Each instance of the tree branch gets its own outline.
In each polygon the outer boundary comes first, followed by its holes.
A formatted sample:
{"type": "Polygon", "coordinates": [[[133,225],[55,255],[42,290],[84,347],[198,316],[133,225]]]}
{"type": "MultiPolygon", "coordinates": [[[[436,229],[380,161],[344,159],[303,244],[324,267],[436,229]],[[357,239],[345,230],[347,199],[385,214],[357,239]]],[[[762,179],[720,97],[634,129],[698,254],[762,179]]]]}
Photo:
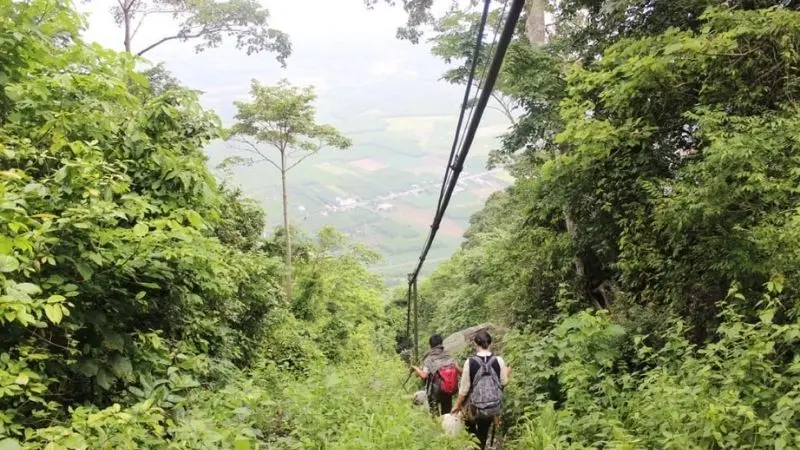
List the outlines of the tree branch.
{"type": "Polygon", "coordinates": [[[130,36],[130,39],[133,40],[133,39],[136,35],[141,27],[146,16],[150,14],[150,12],[143,12],[136,26],[130,36]]]}
{"type": "Polygon", "coordinates": [[[141,56],[145,53],[162,44],[169,41],[179,39],[187,40],[199,37],[206,33],[206,29],[204,29],[195,34],[179,34],[171,36],[165,37],[146,47],[142,51],[137,52],[137,56],[141,56]]]}
{"type": "Polygon", "coordinates": [[[27,331],[34,336],[39,339],[50,345],[60,348],[69,352],[73,351],[72,350],[72,349],[51,341],[43,336],[42,336],[31,330],[26,328],[26,332],[27,331]]]}
{"type": "Polygon", "coordinates": [[[318,152],[308,152],[307,154],[302,157],[297,161],[289,166],[286,170],[286,172],[288,172],[299,164],[304,160],[309,157],[316,154],[318,152]]]}
{"type": "Polygon", "coordinates": [[[515,125],[516,121],[513,115],[508,107],[501,99],[497,93],[493,91],[490,96],[495,99],[495,101],[499,104],[502,109],[502,111],[513,125],[515,125]]]}
{"type": "Polygon", "coordinates": [[[249,141],[245,139],[235,139],[235,142],[246,144],[251,148],[236,148],[240,150],[255,154],[263,160],[273,165],[276,169],[281,170],[278,164],[277,164],[271,159],[258,149],[256,145],[249,141]]]}

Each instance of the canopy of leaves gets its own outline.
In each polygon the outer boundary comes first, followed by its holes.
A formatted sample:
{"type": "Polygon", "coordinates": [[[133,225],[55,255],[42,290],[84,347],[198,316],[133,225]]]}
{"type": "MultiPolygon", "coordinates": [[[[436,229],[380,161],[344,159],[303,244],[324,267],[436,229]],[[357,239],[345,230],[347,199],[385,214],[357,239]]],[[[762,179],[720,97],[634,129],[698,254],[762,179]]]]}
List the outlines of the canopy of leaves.
{"type": "Polygon", "coordinates": [[[276,86],[264,86],[254,79],[251,83],[252,102],[234,102],[237,109],[235,117],[236,122],[230,131],[230,138],[242,145],[239,149],[253,156],[231,159],[226,163],[242,163],[251,164],[255,162],[266,161],[282,171],[287,171],[295,167],[307,157],[326,147],[345,149],[352,145],[351,140],[338,132],[332,125],[316,123],[316,112],[313,103],[316,98],[312,87],[294,87],[286,80],[281,80],[276,86]],[[260,145],[265,145],[288,157],[301,156],[285,165],[275,162],[260,145]]]}
{"type": "Polygon", "coordinates": [[[174,40],[183,41],[196,40],[195,49],[198,52],[219,46],[226,37],[235,39],[237,48],[245,50],[248,55],[264,51],[275,52],[278,60],[283,64],[291,52],[291,47],[287,34],[268,26],[269,12],[256,0],[231,0],[227,1],[209,0],[119,0],[112,10],[115,22],[123,28],[126,35],[126,48],[140,56],[166,42],[174,40]],[[178,29],[138,49],[131,48],[131,42],[148,18],[159,15],[167,16],[177,22],[178,29]]]}
{"type": "MultiPolygon", "coordinates": [[[[406,25],[397,29],[397,37],[401,39],[406,39],[414,43],[418,43],[422,35],[421,27],[434,21],[434,17],[430,11],[433,4],[433,0],[402,0],[402,5],[408,16],[406,25]]],[[[394,6],[397,0],[363,0],[365,4],[368,8],[374,8],[375,4],[384,3],[394,6]]]]}

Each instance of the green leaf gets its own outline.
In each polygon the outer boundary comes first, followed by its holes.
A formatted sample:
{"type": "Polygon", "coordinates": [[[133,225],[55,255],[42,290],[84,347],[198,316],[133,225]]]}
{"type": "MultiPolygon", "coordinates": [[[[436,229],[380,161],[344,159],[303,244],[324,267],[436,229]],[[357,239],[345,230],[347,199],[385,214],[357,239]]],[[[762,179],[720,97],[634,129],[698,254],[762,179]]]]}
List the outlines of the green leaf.
{"type": "Polygon", "coordinates": [[[113,382],[113,378],[105,369],[100,369],[97,374],[96,379],[96,384],[107,391],[111,386],[113,382]]]}
{"type": "Polygon", "coordinates": [[[12,256],[8,255],[0,255],[0,272],[5,273],[11,272],[17,270],[19,267],[19,261],[12,256]]]}
{"type": "Polygon", "coordinates": [[[54,324],[59,324],[63,317],[63,313],[62,308],[60,304],[46,304],[44,308],[45,314],[50,321],[54,324]]]}
{"type": "Polygon", "coordinates": [[[145,392],[141,389],[135,386],[129,386],[128,389],[129,392],[139,398],[145,398],[146,396],[145,392]]]}
{"type": "Polygon", "coordinates": [[[93,269],[86,264],[84,263],[78,263],[77,265],[76,263],[76,268],[81,275],[85,281],[89,281],[92,277],[93,273],[93,269]]]}
{"type": "Polygon", "coordinates": [[[141,223],[137,223],[133,228],[134,235],[140,238],[144,237],[148,232],[149,231],[149,227],[145,224],[141,223]]]}
{"type": "Polygon", "coordinates": [[[11,255],[13,248],[13,240],[7,236],[2,235],[4,236],[0,236],[0,254],[5,255],[11,255]]]}
{"type": "Polygon", "coordinates": [[[109,349],[113,350],[117,350],[121,352],[125,350],[125,341],[123,335],[116,333],[112,332],[108,332],[104,334],[103,346],[109,349]]]}
{"type": "Polygon", "coordinates": [[[78,434],[72,434],[60,441],[60,444],[68,449],[82,449],[87,448],[86,442],[82,435],[78,434]]]}
{"type": "Polygon", "coordinates": [[[201,216],[196,212],[191,210],[187,212],[186,216],[189,221],[194,228],[200,229],[204,227],[204,222],[201,216]]]}
{"type": "Polygon", "coordinates": [[[132,365],[129,359],[125,357],[116,357],[113,362],[111,368],[114,375],[118,378],[122,379],[126,379],[132,375],[133,371],[132,365]]]}
{"type": "Polygon", "coordinates": [[[6,86],[5,89],[5,93],[12,102],[16,102],[20,100],[22,98],[22,94],[19,92],[19,88],[18,88],[14,86],[6,86]]]}
{"type": "Polygon", "coordinates": [[[234,446],[235,450],[250,450],[251,446],[249,440],[245,438],[240,437],[235,440],[234,446]]]}
{"type": "Polygon", "coordinates": [[[47,299],[47,303],[51,303],[51,304],[64,302],[67,299],[63,296],[59,295],[52,295],[47,299]]]}
{"type": "Polygon", "coordinates": [[[2,440],[0,440],[0,450],[21,450],[21,447],[18,441],[14,439],[10,438],[6,438],[2,440]]]}
{"type": "Polygon", "coordinates": [[[19,283],[13,287],[18,291],[30,295],[34,295],[38,294],[42,292],[41,288],[37,285],[32,283],[19,283]]]}
{"type": "Polygon", "coordinates": [[[771,324],[775,313],[775,310],[771,308],[764,310],[759,316],[760,321],[764,324],[771,324]]]}
{"type": "Polygon", "coordinates": [[[95,376],[98,375],[99,370],[98,366],[94,360],[86,360],[78,363],[76,366],[77,371],[87,377],[95,376]]]}
{"type": "Polygon", "coordinates": [[[15,384],[22,386],[23,386],[27,385],[30,380],[28,376],[23,373],[18,374],[18,375],[15,380],[15,384]]]}

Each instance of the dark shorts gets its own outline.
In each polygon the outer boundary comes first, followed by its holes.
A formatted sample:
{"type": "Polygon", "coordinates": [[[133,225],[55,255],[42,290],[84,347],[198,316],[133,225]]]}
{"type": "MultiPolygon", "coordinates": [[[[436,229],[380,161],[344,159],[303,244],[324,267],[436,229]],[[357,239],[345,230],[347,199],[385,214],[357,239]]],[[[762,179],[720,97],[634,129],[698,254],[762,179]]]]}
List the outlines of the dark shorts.
{"type": "Polygon", "coordinates": [[[433,394],[428,397],[428,400],[431,414],[434,416],[444,415],[450,412],[452,408],[452,395],[441,393],[436,393],[438,394],[433,394]]]}

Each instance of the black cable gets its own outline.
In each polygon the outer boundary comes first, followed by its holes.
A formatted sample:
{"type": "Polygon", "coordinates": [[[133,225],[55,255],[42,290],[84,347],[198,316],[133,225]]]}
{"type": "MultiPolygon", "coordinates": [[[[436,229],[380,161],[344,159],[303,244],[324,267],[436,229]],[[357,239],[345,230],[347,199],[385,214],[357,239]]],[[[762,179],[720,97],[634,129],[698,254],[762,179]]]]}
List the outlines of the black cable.
{"type": "Polygon", "coordinates": [[[406,342],[402,343],[404,347],[409,348],[411,347],[411,317],[412,289],[410,283],[408,288],[407,303],[407,315],[406,338],[406,342]]]}
{"type": "Polygon", "coordinates": [[[472,86],[480,54],[480,50],[483,43],[483,36],[489,13],[490,5],[492,0],[485,0],[482,14],[473,51],[472,62],[457,124],[452,146],[443,179],[437,206],[436,215],[439,212],[445,192],[445,188],[449,181],[449,177],[456,155],[456,151],[459,145],[459,138],[466,110],[468,106],[472,86]]]}
{"type": "MultiPolygon", "coordinates": [[[[492,43],[487,54],[487,63],[483,65],[483,71],[478,79],[480,83],[484,80],[489,64],[489,58],[491,58],[497,43],[497,38],[500,32],[501,25],[508,6],[508,0],[506,0],[497,21],[495,28],[494,35],[492,39],[492,43]]],[[[481,85],[475,96],[475,100],[473,100],[469,115],[468,114],[467,124],[471,121],[474,111],[475,104],[480,93],[481,85]]],[[[462,134],[462,138],[457,148],[463,148],[463,140],[464,136],[462,134]]],[[[452,164],[451,160],[448,164],[452,164]]]]}
{"type": "Polygon", "coordinates": [[[417,279],[434,240],[445,211],[448,205],[469,150],[473,141],[482,117],[499,74],[506,51],[514,35],[515,29],[524,5],[524,0],[512,0],[510,11],[497,44],[496,52],[493,56],[483,89],[475,106],[475,117],[470,123],[464,138],[464,146],[459,154],[455,165],[452,169],[454,176],[450,179],[443,197],[441,206],[434,219],[429,236],[421,255],[418,264],[413,273],[409,274],[409,283],[415,283],[417,279]]]}

